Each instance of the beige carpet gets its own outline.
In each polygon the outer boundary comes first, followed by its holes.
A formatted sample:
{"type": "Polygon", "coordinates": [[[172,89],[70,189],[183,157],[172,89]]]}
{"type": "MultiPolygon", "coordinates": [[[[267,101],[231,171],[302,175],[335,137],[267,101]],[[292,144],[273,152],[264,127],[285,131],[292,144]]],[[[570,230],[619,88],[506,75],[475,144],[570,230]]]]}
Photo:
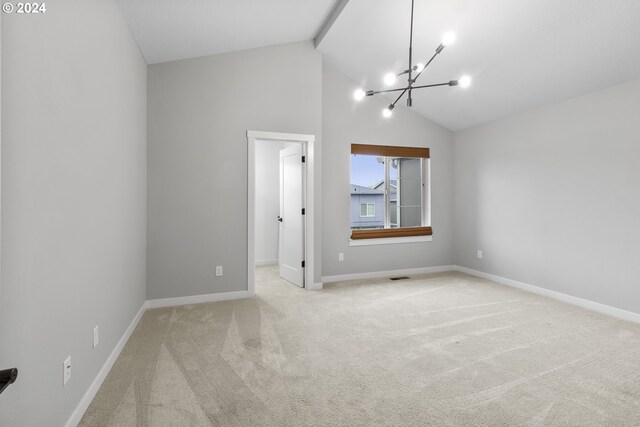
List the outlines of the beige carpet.
{"type": "Polygon", "coordinates": [[[81,422],[86,426],[272,426],[331,425],[368,426],[380,425],[505,426],[640,426],[640,326],[459,273],[414,276],[408,281],[371,280],[329,285],[322,291],[306,291],[280,280],[274,268],[260,268],[258,275],[257,297],[251,299],[148,310],[81,422]]]}

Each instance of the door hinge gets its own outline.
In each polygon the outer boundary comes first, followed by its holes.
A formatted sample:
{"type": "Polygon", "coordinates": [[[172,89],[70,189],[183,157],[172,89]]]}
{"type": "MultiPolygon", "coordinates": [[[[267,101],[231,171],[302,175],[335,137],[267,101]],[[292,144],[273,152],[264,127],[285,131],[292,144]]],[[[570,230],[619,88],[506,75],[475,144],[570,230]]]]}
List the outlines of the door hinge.
{"type": "Polygon", "coordinates": [[[301,211],[302,215],[305,215],[305,208],[302,208],[302,213],[301,211]]]}
{"type": "Polygon", "coordinates": [[[306,267],[305,266],[305,261],[302,261],[302,268],[306,267]]]}
{"type": "Polygon", "coordinates": [[[304,163],[306,162],[306,156],[302,156],[301,160],[303,164],[304,163]]]}

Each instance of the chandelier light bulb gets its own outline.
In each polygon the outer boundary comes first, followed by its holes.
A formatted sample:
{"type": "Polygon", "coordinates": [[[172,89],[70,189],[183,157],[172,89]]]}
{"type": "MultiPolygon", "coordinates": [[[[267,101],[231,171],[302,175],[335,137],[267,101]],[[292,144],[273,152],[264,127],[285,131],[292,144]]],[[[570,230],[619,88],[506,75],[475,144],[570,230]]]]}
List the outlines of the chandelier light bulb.
{"type": "Polygon", "coordinates": [[[382,113],[383,117],[388,118],[392,116],[392,112],[393,106],[386,107],[388,108],[383,109],[382,113]]]}
{"type": "Polygon", "coordinates": [[[461,88],[465,88],[469,87],[471,83],[471,79],[470,77],[466,75],[459,79],[459,85],[461,88]]]}
{"type": "Polygon", "coordinates": [[[396,82],[397,78],[396,74],[392,73],[394,72],[388,72],[384,77],[384,83],[388,86],[392,85],[396,82]]]}
{"type": "Polygon", "coordinates": [[[361,101],[365,96],[366,95],[365,91],[361,89],[357,89],[354,93],[353,95],[355,100],[357,101],[361,101]]]}
{"type": "Polygon", "coordinates": [[[418,63],[413,67],[415,68],[415,72],[419,73],[423,71],[424,69],[424,64],[422,63],[418,63]]]}
{"type": "Polygon", "coordinates": [[[456,38],[456,36],[454,32],[448,32],[444,34],[441,44],[446,47],[454,43],[456,38]]]}

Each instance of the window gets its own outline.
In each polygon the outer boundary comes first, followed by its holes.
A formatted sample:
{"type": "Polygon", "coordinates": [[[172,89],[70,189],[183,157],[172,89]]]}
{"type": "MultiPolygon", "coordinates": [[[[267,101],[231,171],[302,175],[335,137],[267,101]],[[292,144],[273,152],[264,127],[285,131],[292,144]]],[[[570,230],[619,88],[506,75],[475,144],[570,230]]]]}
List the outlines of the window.
{"type": "Polygon", "coordinates": [[[361,203],[360,206],[360,217],[375,217],[375,204],[373,203],[361,203]]]}
{"type": "Polygon", "coordinates": [[[429,148],[398,147],[351,144],[351,240],[390,237],[427,236],[433,234],[430,225],[428,184],[429,148]]]}

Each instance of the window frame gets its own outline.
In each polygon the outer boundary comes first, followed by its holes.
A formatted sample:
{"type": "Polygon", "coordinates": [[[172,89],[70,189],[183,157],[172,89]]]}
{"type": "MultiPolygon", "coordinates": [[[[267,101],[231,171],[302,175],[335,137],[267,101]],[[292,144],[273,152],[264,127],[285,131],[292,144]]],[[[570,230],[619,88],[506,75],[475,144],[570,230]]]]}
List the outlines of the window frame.
{"type": "Polygon", "coordinates": [[[365,202],[364,203],[360,203],[360,218],[372,218],[376,217],[376,214],[375,203],[371,203],[365,202]],[[369,206],[372,206],[373,210],[373,214],[371,215],[367,214],[369,213],[369,206]],[[365,215],[362,215],[362,207],[365,206],[365,215]]]}
{"type": "MultiPolygon", "coordinates": [[[[432,236],[433,232],[430,222],[430,148],[374,145],[356,144],[351,144],[351,155],[365,155],[385,157],[384,196],[385,211],[384,216],[384,229],[369,229],[363,230],[351,229],[351,241],[374,239],[399,238],[432,236]],[[404,227],[390,228],[391,193],[390,170],[389,165],[392,158],[420,158],[421,194],[421,226],[415,227],[404,227]]],[[[396,204],[400,202],[400,195],[398,191],[396,204]]],[[[400,181],[400,174],[397,179],[400,181]]]]}

